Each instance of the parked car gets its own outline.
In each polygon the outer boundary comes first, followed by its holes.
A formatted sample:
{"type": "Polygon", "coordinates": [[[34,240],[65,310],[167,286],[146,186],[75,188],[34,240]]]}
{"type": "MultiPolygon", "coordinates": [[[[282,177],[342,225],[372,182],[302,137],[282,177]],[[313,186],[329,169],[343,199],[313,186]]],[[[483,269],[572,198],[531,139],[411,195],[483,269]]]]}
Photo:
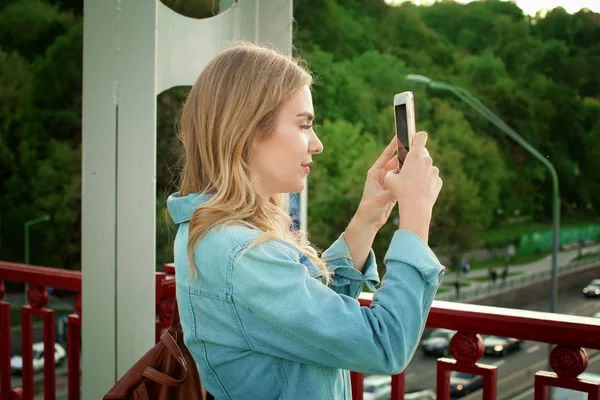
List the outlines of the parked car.
{"type": "Polygon", "coordinates": [[[596,297],[600,296],[600,279],[593,279],[587,286],[583,288],[583,292],[584,296],[589,297],[596,297]]]}
{"type": "Polygon", "coordinates": [[[522,348],[522,341],[518,339],[491,335],[484,337],[485,355],[504,356],[511,352],[516,351],[522,348]]]}
{"type": "Polygon", "coordinates": [[[429,355],[436,356],[448,356],[450,353],[450,341],[452,337],[456,331],[447,329],[437,328],[432,331],[429,337],[421,342],[421,348],[424,355],[429,356],[429,355]]]}
{"type": "Polygon", "coordinates": [[[391,376],[381,375],[372,375],[364,378],[364,387],[363,400],[386,400],[390,399],[391,395],[391,376]]]}
{"type": "Polygon", "coordinates": [[[407,400],[436,400],[436,394],[434,391],[427,389],[428,390],[424,390],[413,392],[407,393],[404,395],[404,399],[407,400]]]}
{"type": "MultiPolygon", "coordinates": [[[[37,342],[33,344],[33,368],[34,372],[38,372],[44,369],[44,342],[37,342]]],[[[66,359],[66,352],[64,348],[59,344],[55,342],[55,348],[54,357],[56,365],[61,365],[66,359]]],[[[23,364],[22,355],[16,355],[11,358],[11,370],[13,373],[20,374],[22,373],[23,364]]]]}
{"type": "Polygon", "coordinates": [[[455,371],[452,371],[450,377],[450,390],[452,398],[460,398],[483,387],[483,377],[478,375],[473,375],[473,374],[455,371]]]}

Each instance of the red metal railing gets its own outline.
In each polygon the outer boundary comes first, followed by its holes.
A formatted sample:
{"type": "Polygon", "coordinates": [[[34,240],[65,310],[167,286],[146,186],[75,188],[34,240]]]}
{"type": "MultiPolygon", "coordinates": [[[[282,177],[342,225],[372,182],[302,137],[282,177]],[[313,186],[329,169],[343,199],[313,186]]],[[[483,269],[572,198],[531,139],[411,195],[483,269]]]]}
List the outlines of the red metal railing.
{"type": "MultiPolygon", "coordinates": [[[[460,371],[482,376],[484,380],[483,400],[496,400],[497,382],[497,367],[478,363],[485,353],[481,335],[487,334],[548,343],[556,346],[551,353],[549,361],[554,373],[540,371],[534,377],[535,400],[548,400],[548,386],[555,386],[588,392],[590,400],[600,400],[600,383],[576,378],[587,368],[588,358],[585,348],[600,350],[600,323],[597,319],[519,310],[436,301],[430,312],[427,322],[428,327],[444,328],[457,331],[450,342],[450,350],[454,359],[442,358],[437,361],[437,399],[450,399],[450,371],[460,371]]],[[[22,307],[23,388],[12,388],[10,365],[10,304],[2,300],[5,295],[4,282],[0,281],[0,375],[0,400],[33,398],[32,338],[32,316],[42,317],[44,324],[44,348],[53,351],[45,351],[44,378],[44,399],[55,399],[55,363],[51,357],[54,353],[54,311],[45,307],[48,301],[47,286],[78,293],[74,308],[75,313],[68,317],[68,365],[69,399],[80,399],[79,365],[81,317],[81,272],[0,262],[0,275],[3,280],[29,283],[28,304],[22,307]]],[[[157,340],[162,330],[168,326],[172,315],[175,290],[174,266],[164,265],[164,273],[156,273],[156,307],[157,319],[156,328],[157,340]]],[[[392,376],[392,400],[404,400],[405,373],[392,376]]],[[[352,392],[354,400],[363,400],[363,374],[352,372],[352,392]]],[[[370,298],[361,298],[360,303],[365,306],[370,305],[370,298]]]]}
{"type": "MultiPolygon", "coordinates": [[[[599,319],[557,314],[447,302],[435,301],[427,321],[426,327],[444,328],[457,331],[452,338],[450,344],[450,351],[455,360],[443,357],[437,361],[437,382],[436,387],[437,399],[450,399],[450,371],[465,372],[484,377],[483,400],[495,400],[497,387],[497,367],[478,363],[484,354],[484,344],[480,334],[510,337],[523,340],[529,340],[556,345],[550,355],[549,363],[554,373],[542,371],[536,373],[534,383],[534,395],[536,400],[548,400],[548,387],[551,386],[584,391],[589,394],[588,400],[600,400],[600,382],[586,380],[576,378],[588,367],[588,355],[586,349],[600,350],[600,323],[599,319]]],[[[392,377],[392,389],[391,400],[404,400],[404,373],[392,377]]],[[[363,374],[352,373],[353,400],[363,400],[363,374]]],[[[361,305],[370,306],[371,300],[367,298],[360,298],[361,305]]]]}
{"type": "MultiPolygon", "coordinates": [[[[0,261],[0,344],[0,400],[16,399],[33,400],[34,381],[33,358],[33,317],[40,317],[43,322],[44,364],[44,399],[56,399],[56,368],[54,356],[55,336],[55,311],[46,307],[48,303],[48,287],[71,292],[77,294],[74,304],[74,313],[67,317],[68,400],[78,400],[80,396],[80,340],[82,319],[81,300],[81,272],[4,262],[0,261]],[[11,365],[10,366],[11,349],[10,304],[4,300],[5,292],[5,281],[27,283],[30,287],[27,294],[27,304],[21,307],[22,375],[22,388],[12,388],[11,365]]],[[[165,265],[165,273],[156,272],[156,340],[158,341],[162,330],[170,324],[173,309],[175,290],[174,269],[172,265],[165,265]]]]}

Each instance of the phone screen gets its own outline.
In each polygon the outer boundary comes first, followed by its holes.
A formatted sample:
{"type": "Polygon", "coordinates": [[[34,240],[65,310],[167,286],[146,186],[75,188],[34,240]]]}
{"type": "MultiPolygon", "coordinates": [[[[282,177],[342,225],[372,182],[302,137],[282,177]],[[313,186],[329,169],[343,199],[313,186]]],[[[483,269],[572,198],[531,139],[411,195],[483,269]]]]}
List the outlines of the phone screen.
{"type": "Polygon", "coordinates": [[[398,156],[401,164],[403,164],[407,153],[409,149],[409,136],[407,122],[407,112],[405,104],[395,105],[395,117],[396,133],[398,141],[398,156]]]}

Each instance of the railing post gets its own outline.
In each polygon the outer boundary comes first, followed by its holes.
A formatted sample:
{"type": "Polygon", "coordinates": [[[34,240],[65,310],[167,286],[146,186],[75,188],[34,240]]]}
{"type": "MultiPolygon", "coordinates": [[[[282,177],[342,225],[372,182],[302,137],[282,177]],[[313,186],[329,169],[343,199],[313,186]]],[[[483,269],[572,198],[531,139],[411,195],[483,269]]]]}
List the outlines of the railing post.
{"type": "Polygon", "coordinates": [[[11,381],[10,350],[11,342],[10,319],[10,304],[2,300],[5,294],[5,285],[3,281],[0,281],[0,337],[5,339],[0,340],[0,400],[4,400],[8,398],[8,393],[11,388],[12,383],[11,381]]]}
{"type": "Polygon", "coordinates": [[[47,309],[38,310],[43,313],[43,322],[44,362],[44,400],[56,400],[56,373],[55,350],[55,311],[47,309]]]}
{"type": "Polygon", "coordinates": [[[405,370],[401,374],[393,375],[391,378],[391,400],[404,400],[405,388],[405,370]]]}
{"type": "Polygon", "coordinates": [[[356,372],[351,372],[352,400],[363,400],[364,386],[364,374],[356,372]]]}
{"type": "MultiPolygon", "coordinates": [[[[78,314],[68,316],[67,350],[68,354],[68,400],[79,400],[81,396],[80,361],[80,352],[81,348],[80,344],[81,326],[81,318],[78,314]]],[[[78,299],[82,298],[79,294],[78,299]]],[[[77,312],[77,307],[75,311],[77,312]]]]}
{"type": "Polygon", "coordinates": [[[27,305],[23,305],[21,312],[21,325],[22,333],[21,331],[22,343],[22,378],[23,400],[33,400],[33,346],[32,323],[32,319],[31,306],[27,305]]]}
{"type": "Polygon", "coordinates": [[[536,373],[534,382],[534,396],[535,400],[548,400],[550,389],[554,387],[560,387],[588,393],[588,400],[600,400],[600,382],[583,379],[578,379],[578,376],[584,372],[589,364],[589,356],[584,348],[560,345],[555,347],[550,355],[549,362],[551,368],[555,373],[543,371],[536,373]]]}

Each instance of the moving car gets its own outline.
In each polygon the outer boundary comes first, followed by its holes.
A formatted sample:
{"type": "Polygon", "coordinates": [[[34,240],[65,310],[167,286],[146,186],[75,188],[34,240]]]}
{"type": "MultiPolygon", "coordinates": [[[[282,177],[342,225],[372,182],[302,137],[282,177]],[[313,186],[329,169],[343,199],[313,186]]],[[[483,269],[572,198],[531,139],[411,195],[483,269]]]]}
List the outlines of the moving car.
{"type": "Polygon", "coordinates": [[[406,400],[436,400],[436,394],[434,391],[427,389],[428,390],[423,390],[404,394],[404,398],[406,400]]]}
{"type": "Polygon", "coordinates": [[[450,392],[452,398],[460,398],[465,396],[470,393],[482,388],[484,380],[482,376],[472,374],[463,372],[452,371],[450,375],[450,392]]]}
{"type": "Polygon", "coordinates": [[[589,297],[596,297],[600,296],[600,279],[593,279],[587,286],[583,288],[583,292],[584,296],[589,297]]]}
{"type": "MultiPolygon", "coordinates": [[[[42,371],[44,368],[44,342],[37,342],[33,344],[33,371],[36,372],[42,371]]],[[[20,374],[22,373],[23,364],[22,355],[15,355],[10,359],[11,366],[11,370],[13,373],[20,374]]],[[[66,352],[64,348],[59,344],[55,342],[55,350],[54,354],[55,364],[58,365],[62,364],[66,359],[66,352]]]]}
{"type": "Polygon", "coordinates": [[[491,335],[484,337],[485,355],[504,356],[511,352],[521,349],[522,345],[522,341],[518,339],[491,335]]]}
{"type": "Polygon", "coordinates": [[[424,355],[443,356],[448,356],[450,353],[450,341],[452,337],[456,331],[447,329],[437,328],[432,331],[429,337],[421,342],[421,348],[424,355]]]}
{"type": "Polygon", "coordinates": [[[390,399],[391,395],[391,376],[385,375],[372,375],[364,378],[364,387],[363,400],[386,400],[390,399]]]}

